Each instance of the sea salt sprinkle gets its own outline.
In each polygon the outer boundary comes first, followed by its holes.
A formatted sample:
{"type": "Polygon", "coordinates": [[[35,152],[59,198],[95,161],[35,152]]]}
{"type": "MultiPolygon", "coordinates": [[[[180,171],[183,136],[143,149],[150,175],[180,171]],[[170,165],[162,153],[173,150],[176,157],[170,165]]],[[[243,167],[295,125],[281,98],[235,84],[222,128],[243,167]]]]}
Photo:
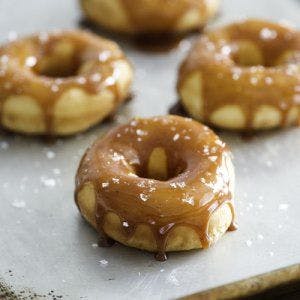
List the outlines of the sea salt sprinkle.
{"type": "Polygon", "coordinates": [[[55,84],[52,84],[51,87],[51,91],[55,93],[57,93],[59,90],[59,86],[55,84]]]}
{"type": "Polygon", "coordinates": [[[57,168],[55,168],[52,170],[55,175],[60,175],[61,174],[61,170],[57,168]]]}
{"type": "Polygon", "coordinates": [[[173,137],[173,141],[177,141],[180,137],[180,136],[177,132],[173,137]]]}
{"type": "Polygon", "coordinates": [[[80,84],[85,84],[86,82],[86,78],[81,76],[82,77],[78,77],[77,80],[77,82],[80,84]]]}
{"type": "Polygon", "coordinates": [[[93,73],[95,74],[91,75],[91,77],[90,77],[93,82],[99,82],[101,79],[101,75],[98,73],[93,73]]]}
{"type": "Polygon", "coordinates": [[[265,78],[265,82],[267,85],[271,85],[273,83],[273,79],[271,77],[267,77],[265,78]]]}
{"type": "Polygon", "coordinates": [[[237,80],[240,78],[240,74],[238,73],[233,73],[232,75],[232,79],[236,81],[237,80]]]}
{"type": "Polygon", "coordinates": [[[106,60],[111,56],[111,52],[109,51],[102,51],[98,56],[98,60],[102,62],[108,61],[106,60]]]}
{"type": "Polygon", "coordinates": [[[174,182],[170,183],[170,186],[175,189],[177,188],[181,188],[182,190],[186,185],[186,183],[182,181],[180,182],[174,182]]]}
{"type": "Polygon", "coordinates": [[[145,182],[143,181],[141,181],[136,184],[140,187],[145,187],[145,182]]]}
{"type": "Polygon", "coordinates": [[[266,162],[266,166],[270,168],[274,165],[273,164],[272,161],[268,160],[266,162]]]}
{"type": "Polygon", "coordinates": [[[194,205],[194,197],[190,196],[187,196],[183,198],[182,201],[187,203],[191,205],[194,205]]]}
{"type": "Polygon", "coordinates": [[[247,246],[250,247],[252,246],[253,242],[251,240],[247,240],[246,243],[247,246]]]}
{"type": "Polygon", "coordinates": [[[142,193],[139,195],[141,200],[145,202],[145,200],[146,202],[149,198],[150,197],[142,193]]]}
{"type": "Polygon", "coordinates": [[[28,56],[25,61],[25,65],[28,67],[32,67],[36,65],[37,61],[37,58],[33,56],[28,56]]]}
{"type": "Polygon", "coordinates": [[[0,141],[0,149],[3,150],[7,150],[9,147],[9,143],[5,141],[0,141]]]}
{"type": "Polygon", "coordinates": [[[137,121],[136,120],[132,120],[130,123],[131,126],[133,127],[137,126],[137,121]]]}
{"type": "Polygon", "coordinates": [[[48,159],[52,159],[56,156],[55,152],[54,152],[51,150],[50,150],[46,152],[46,155],[48,159]]]}
{"type": "Polygon", "coordinates": [[[170,183],[170,186],[173,188],[183,188],[187,185],[186,184],[185,182],[178,182],[174,183],[170,183]]]}
{"type": "Polygon", "coordinates": [[[229,55],[231,52],[232,51],[230,46],[226,45],[222,47],[221,50],[222,54],[227,55],[229,55]]]}
{"type": "Polygon", "coordinates": [[[113,183],[119,184],[120,181],[119,178],[112,178],[113,183]]]}
{"type": "Polygon", "coordinates": [[[278,209],[281,210],[285,211],[289,208],[289,204],[285,203],[281,203],[280,205],[279,203],[278,209]]]}
{"type": "Polygon", "coordinates": [[[180,284],[180,283],[177,277],[176,276],[176,269],[172,271],[171,272],[169,275],[167,279],[169,283],[173,284],[171,285],[179,286],[180,284]]]}
{"type": "Polygon", "coordinates": [[[23,208],[27,205],[26,204],[24,200],[16,199],[12,202],[12,206],[16,208],[23,208]]]}
{"type": "Polygon", "coordinates": [[[124,156],[119,154],[116,152],[114,152],[112,158],[112,160],[116,162],[120,161],[124,159],[124,156]]]}
{"type": "Polygon", "coordinates": [[[261,234],[258,234],[257,236],[258,240],[263,240],[264,238],[265,237],[261,234]]]}
{"type": "Polygon", "coordinates": [[[108,261],[104,259],[100,260],[99,262],[102,267],[107,267],[108,263],[108,261]]]}
{"type": "Polygon", "coordinates": [[[203,149],[203,153],[207,155],[209,155],[209,148],[206,144],[203,149]]]}
{"type": "Polygon", "coordinates": [[[144,136],[148,135],[148,132],[144,131],[140,129],[137,129],[136,132],[136,134],[140,136],[144,136]]]}
{"type": "Polygon", "coordinates": [[[250,83],[253,85],[257,85],[258,81],[258,78],[256,77],[251,77],[250,79],[250,83]]]}
{"type": "Polygon", "coordinates": [[[124,221],[123,220],[122,225],[123,227],[128,228],[129,226],[128,222],[124,221]]]}
{"type": "Polygon", "coordinates": [[[261,210],[262,208],[263,210],[264,205],[263,204],[259,204],[258,203],[257,208],[261,210]]]}
{"type": "Polygon", "coordinates": [[[216,156],[210,156],[207,158],[213,162],[215,162],[216,161],[218,157],[216,156]]]}
{"type": "Polygon", "coordinates": [[[56,184],[56,180],[52,178],[47,178],[43,176],[40,179],[44,186],[49,187],[54,187],[56,184]]]}
{"type": "Polygon", "coordinates": [[[274,30],[267,28],[263,28],[260,32],[260,38],[264,40],[271,40],[276,38],[277,36],[277,32],[274,30]]]}

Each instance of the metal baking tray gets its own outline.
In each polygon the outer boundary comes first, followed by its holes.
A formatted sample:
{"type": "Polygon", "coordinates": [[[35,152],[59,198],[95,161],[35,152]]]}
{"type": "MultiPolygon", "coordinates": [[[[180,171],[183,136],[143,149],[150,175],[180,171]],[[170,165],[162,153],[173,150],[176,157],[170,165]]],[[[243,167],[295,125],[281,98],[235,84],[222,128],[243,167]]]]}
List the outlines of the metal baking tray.
{"type": "MultiPolygon", "coordinates": [[[[113,37],[118,39],[135,67],[134,98],[120,109],[114,121],[102,124],[82,134],[48,143],[41,139],[0,133],[0,285],[0,295],[7,294],[7,299],[47,298],[52,299],[64,298],[69,299],[172,299],[191,294],[300,262],[300,157],[300,129],[296,128],[260,133],[246,141],[237,134],[220,132],[221,136],[230,146],[234,155],[237,182],[236,201],[239,229],[225,235],[212,249],[171,254],[165,263],[155,261],[152,254],[119,245],[108,248],[97,248],[97,233],[81,218],[73,202],[74,177],[80,158],[88,145],[114,125],[125,122],[135,116],[148,116],[166,114],[170,106],[176,102],[175,84],[178,66],[190,47],[191,39],[182,40],[178,47],[168,52],[146,52],[139,49],[125,38],[113,37]]],[[[0,0],[0,41],[38,31],[61,28],[76,28],[82,25],[80,11],[76,0],[0,0]]],[[[295,0],[224,0],[220,14],[209,26],[213,26],[245,17],[263,17],[273,20],[288,21],[300,27],[300,2],[295,0]]]]}

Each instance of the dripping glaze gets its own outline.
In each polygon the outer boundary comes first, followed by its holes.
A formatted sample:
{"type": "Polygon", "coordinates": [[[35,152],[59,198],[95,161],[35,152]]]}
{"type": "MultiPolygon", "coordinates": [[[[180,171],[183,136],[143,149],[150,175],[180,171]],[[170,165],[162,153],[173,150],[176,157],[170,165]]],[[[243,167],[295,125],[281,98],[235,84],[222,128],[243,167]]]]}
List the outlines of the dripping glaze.
{"type": "Polygon", "coordinates": [[[211,242],[207,233],[210,217],[221,205],[229,204],[232,215],[232,223],[228,230],[234,230],[234,211],[232,191],[230,187],[227,163],[229,152],[225,144],[206,127],[189,119],[173,116],[171,117],[159,117],[151,119],[135,119],[130,124],[120,126],[108,133],[104,138],[97,141],[88,149],[81,162],[76,177],[76,183],[75,200],[78,205],[78,193],[86,183],[92,183],[95,191],[96,205],[95,214],[98,231],[101,235],[102,242],[107,237],[103,229],[104,217],[108,212],[112,212],[119,216],[123,227],[123,233],[129,240],[139,224],[146,224],[150,227],[157,244],[157,250],[156,260],[166,260],[166,245],[169,233],[177,226],[182,225],[195,229],[203,248],[209,247],[211,242]],[[148,177],[147,170],[148,159],[152,150],[157,147],[161,147],[165,149],[168,160],[168,177],[165,181],[148,177]]]}
{"type": "Polygon", "coordinates": [[[57,31],[49,33],[42,33],[14,41],[0,48],[0,105],[10,96],[21,95],[31,96],[39,105],[42,109],[46,126],[46,134],[52,135],[53,131],[53,112],[56,102],[64,92],[72,88],[79,88],[84,90],[89,94],[94,95],[105,88],[111,90],[114,96],[115,108],[120,100],[120,94],[116,83],[118,74],[114,63],[118,60],[125,58],[122,52],[114,43],[83,31],[57,31]],[[67,43],[68,47],[72,48],[70,56],[59,58],[55,57],[55,47],[61,43],[67,43]],[[47,60],[56,59],[55,65],[47,64],[47,60]]]}
{"type": "Polygon", "coordinates": [[[188,75],[196,71],[200,71],[203,85],[202,94],[204,105],[201,119],[210,125],[210,117],[214,111],[226,105],[238,105],[242,110],[246,118],[245,130],[252,131],[255,114],[259,105],[266,104],[276,108],[281,112],[281,126],[286,126],[288,122],[288,114],[291,109],[300,106],[299,96],[300,84],[300,32],[279,24],[256,20],[247,20],[239,23],[235,23],[207,33],[198,39],[187,57],[180,67],[177,89],[180,91],[188,75]],[[262,53],[264,65],[240,65],[237,61],[240,49],[240,42],[252,42],[262,53]],[[294,51],[294,55],[285,61],[277,63],[278,58],[286,51],[294,51]]]}

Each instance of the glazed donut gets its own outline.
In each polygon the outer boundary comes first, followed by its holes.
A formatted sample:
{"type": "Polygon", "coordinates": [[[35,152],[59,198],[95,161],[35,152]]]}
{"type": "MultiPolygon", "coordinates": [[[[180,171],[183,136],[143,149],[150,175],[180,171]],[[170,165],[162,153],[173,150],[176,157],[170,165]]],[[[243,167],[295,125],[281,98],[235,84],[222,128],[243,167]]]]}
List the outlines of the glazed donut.
{"type": "Polygon", "coordinates": [[[104,239],[110,238],[123,244],[157,253],[157,260],[166,259],[165,252],[187,250],[199,248],[207,248],[229,229],[233,229],[234,212],[233,199],[234,172],[229,150],[221,140],[208,128],[191,119],[177,116],[165,116],[146,119],[134,119],[128,124],[120,126],[112,130],[104,137],[96,141],[86,152],[77,171],[75,196],[76,202],[82,215],[91,225],[97,229],[104,239]]]}
{"type": "Polygon", "coordinates": [[[187,113],[196,119],[217,127],[244,131],[266,129],[296,124],[299,119],[300,89],[300,32],[282,25],[259,20],[247,20],[238,23],[234,23],[207,33],[199,38],[180,67],[177,89],[182,103],[187,113]]]}
{"type": "Polygon", "coordinates": [[[110,30],[127,33],[144,33],[184,32],[199,28],[207,22],[209,18],[215,14],[219,5],[219,0],[175,0],[171,1],[159,0],[81,0],[81,6],[86,16],[91,20],[110,30]]]}
{"type": "Polygon", "coordinates": [[[99,122],[114,112],[119,105],[128,97],[129,90],[133,75],[131,66],[118,46],[113,42],[83,31],[56,31],[49,33],[42,33],[14,41],[0,48],[0,125],[12,131],[30,134],[49,135],[67,135],[76,133],[84,130],[99,122]]]}

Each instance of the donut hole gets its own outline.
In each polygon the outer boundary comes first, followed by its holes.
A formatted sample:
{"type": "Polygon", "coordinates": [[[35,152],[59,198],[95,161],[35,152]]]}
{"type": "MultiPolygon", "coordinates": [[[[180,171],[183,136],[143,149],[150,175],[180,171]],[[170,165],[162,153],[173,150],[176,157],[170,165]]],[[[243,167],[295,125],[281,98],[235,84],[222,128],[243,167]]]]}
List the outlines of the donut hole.
{"type": "Polygon", "coordinates": [[[43,54],[37,61],[32,70],[37,74],[41,76],[49,77],[54,78],[59,78],[76,76],[81,66],[81,60],[79,56],[80,51],[77,51],[76,47],[71,42],[67,41],[61,41],[56,43],[53,45],[49,45],[44,49],[43,54]]]}
{"type": "Polygon", "coordinates": [[[158,180],[162,181],[166,181],[178,176],[186,170],[187,166],[185,161],[181,159],[175,154],[174,156],[166,152],[166,150],[162,147],[155,147],[151,152],[145,166],[140,168],[136,170],[136,174],[140,177],[158,180]]]}
{"type": "Polygon", "coordinates": [[[259,46],[254,43],[255,42],[244,40],[240,40],[242,41],[237,41],[232,48],[233,50],[231,54],[231,57],[235,63],[236,64],[238,65],[247,67],[248,66],[261,66],[265,65],[263,54],[259,46]]]}
{"type": "Polygon", "coordinates": [[[36,73],[41,76],[49,77],[53,78],[57,78],[72,77],[77,75],[80,67],[80,64],[75,60],[70,60],[72,59],[65,60],[65,61],[59,58],[54,58],[56,59],[46,60],[46,59],[41,62],[39,66],[35,69],[35,73],[36,73]]]}

